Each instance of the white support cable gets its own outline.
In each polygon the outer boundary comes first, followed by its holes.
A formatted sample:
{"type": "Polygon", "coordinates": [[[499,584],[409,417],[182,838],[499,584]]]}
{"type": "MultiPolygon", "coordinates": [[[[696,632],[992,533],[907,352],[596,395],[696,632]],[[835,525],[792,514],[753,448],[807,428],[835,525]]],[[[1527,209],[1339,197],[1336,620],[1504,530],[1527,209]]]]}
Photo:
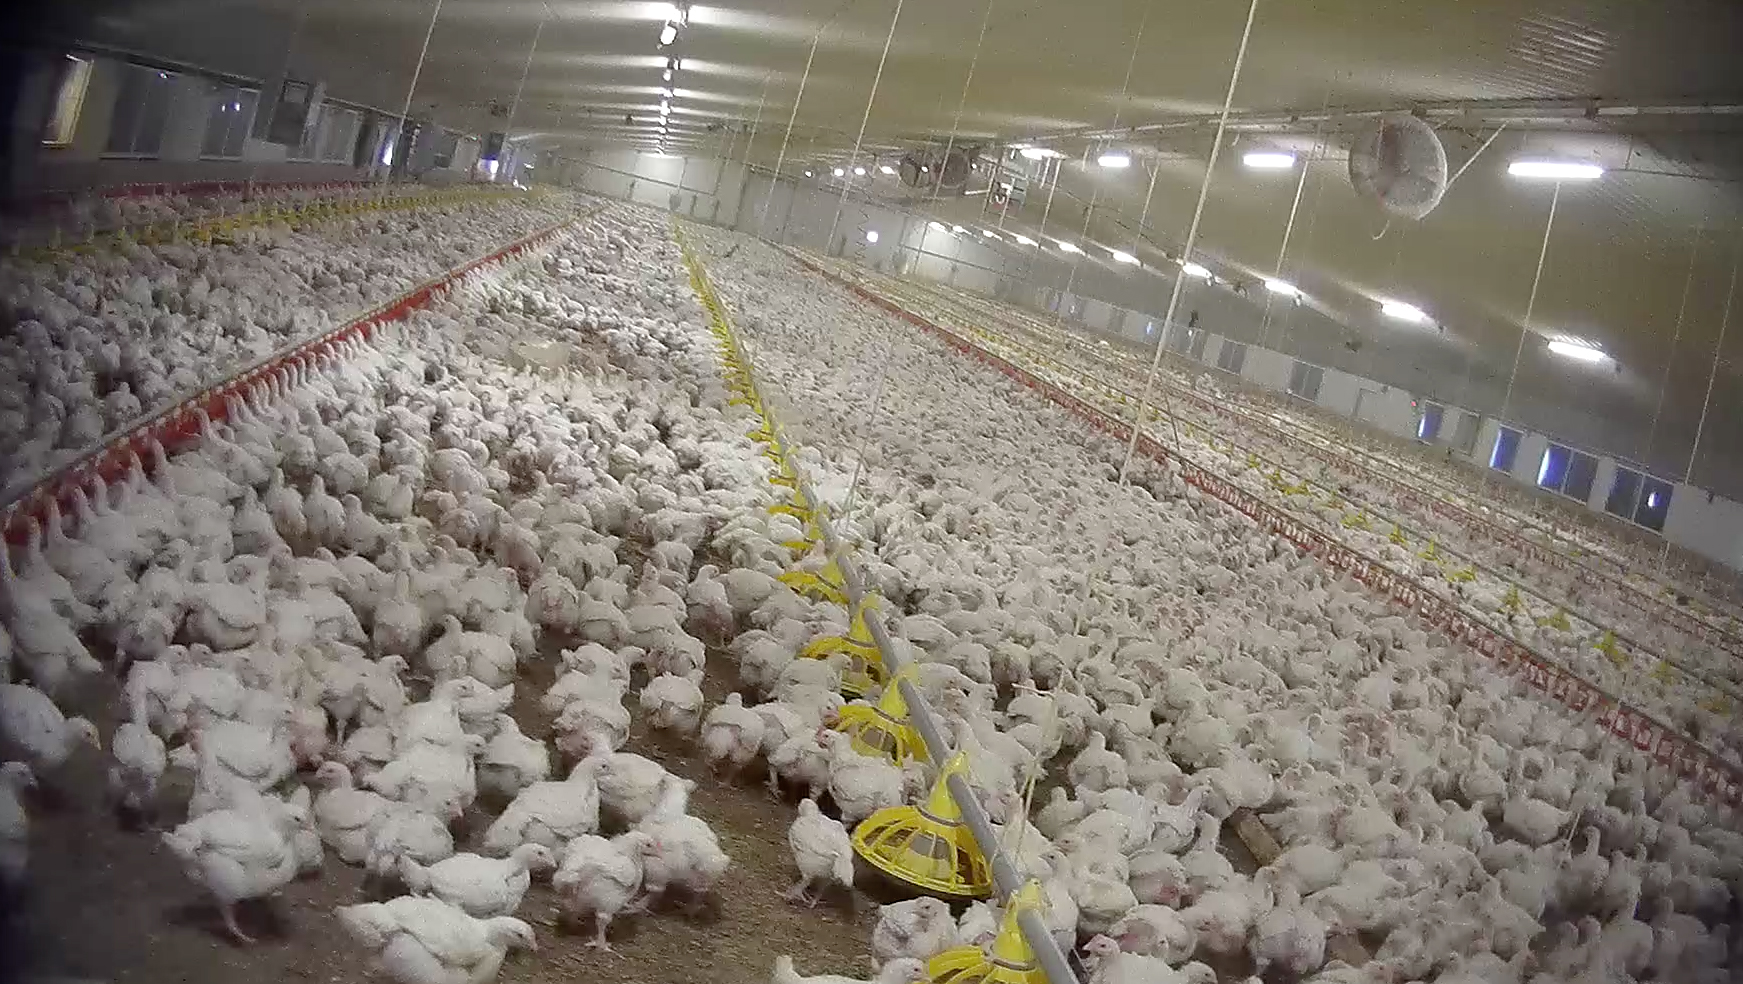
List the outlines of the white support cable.
{"type": "MultiPolygon", "coordinates": [[[[1499,425],[1506,421],[1526,339],[1532,334],[1531,326],[1550,240],[1558,207],[1562,183],[1558,180],[1554,185],[1552,197],[1524,318],[1522,323],[1520,336],[1502,405],[1496,419],[1499,425]]],[[[1490,474],[1485,474],[1484,483],[1486,488],[1494,477],[1490,474]]]]}
{"type": "MultiPolygon", "coordinates": [[[[1163,321],[1163,329],[1159,336],[1132,423],[1130,441],[1119,471],[1122,481],[1129,470],[1149,408],[1150,395],[1162,360],[1163,346],[1169,335],[1187,277],[1183,265],[1191,261],[1216,164],[1219,158],[1224,134],[1249,44],[1259,0],[1251,0],[1218,123],[1213,144],[1181,257],[1182,270],[1176,272],[1169,302],[1163,321]]],[[[1177,421],[1173,413],[1168,387],[1163,392],[1176,447],[1181,447],[1177,421]]]]}
{"type": "Polygon", "coordinates": [[[949,157],[959,131],[960,121],[978,62],[991,16],[996,0],[988,0],[974,51],[953,118],[952,128],[929,202],[936,202],[940,194],[949,157]]]}
{"type": "MultiPolygon", "coordinates": [[[[523,68],[504,127],[504,145],[500,155],[507,156],[514,121],[527,78],[537,50],[542,30],[549,16],[549,6],[547,2],[544,6],[544,13],[536,27],[523,68]]],[[[500,166],[500,161],[493,182],[501,179],[506,169],[500,166]]]]}
{"type": "Polygon", "coordinates": [[[1659,392],[1642,458],[1643,463],[1649,462],[1668,387],[1668,379],[1674,360],[1685,318],[1701,243],[1705,231],[1697,228],[1694,243],[1692,244],[1688,270],[1664,370],[1661,376],[1659,392]]]}
{"type": "MultiPolygon", "coordinates": [[[[1710,408],[1710,404],[1717,375],[1722,358],[1722,351],[1729,327],[1738,278],[1739,262],[1743,260],[1743,233],[1740,233],[1733,251],[1733,265],[1718,338],[1715,345],[1714,357],[1703,401],[1702,412],[1697,424],[1688,462],[1684,472],[1683,484],[1690,484],[1693,474],[1693,468],[1697,458],[1710,408]]],[[[1668,538],[1665,542],[1668,552],[1668,538]]]]}
{"type": "MultiPolygon", "coordinates": [[[[769,189],[762,207],[758,223],[757,237],[766,239],[766,226],[769,211],[798,114],[808,82],[818,45],[824,28],[819,28],[818,32],[813,36],[799,87],[770,181],[769,189]]],[[[797,197],[797,184],[795,183],[793,198],[797,197]]]]}
{"type": "MultiPolygon", "coordinates": [[[[421,75],[433,33],[444,0],[435,0],[414,70],[398,120],[398,126],[391,138],[394,153],[405,152],[409,157],[409,148],[401,148],[398,143],[404,135],[407,119],[417,84],[421,75]]],[[[383,166],[381,182],[385,182],[392,169],[391,163],[383,166]]]]}
{"type": "MultiPolygon", "coordinates": [[[[856,165],[875,100],[905,0],[897,0],[890,25],[870,90],[858,134],[847,165],[850,169],[856,165]]],[[[852,173],[849,169],[842,180],[842,189],[825,243],[825,254],[827,255],[836,233],[851,183],[852,173]]]]}
{"type": "MultiPolygon", "coordinates": [[[[1311,165],[1319,154],[1325,126],[1325,111],[1328,106],[1331,90],[1328,85],[1322,104],[1321,119],[1316,127],[1314,143],[1302,165],[1279,250],[1278,258],[1274,267],[1273,277],[1282,279],[1283,269],[1311,165]]],[[[1260,346],[1268,346],[1273,306],[1272,295],[1267,292],[1260,346]]]]}

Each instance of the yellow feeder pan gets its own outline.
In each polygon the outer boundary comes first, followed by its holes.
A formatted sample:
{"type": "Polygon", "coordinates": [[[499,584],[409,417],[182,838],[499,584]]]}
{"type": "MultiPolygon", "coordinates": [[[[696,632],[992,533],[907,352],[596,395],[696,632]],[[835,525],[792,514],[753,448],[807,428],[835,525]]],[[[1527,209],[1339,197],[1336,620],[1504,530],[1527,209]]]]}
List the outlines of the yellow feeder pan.
{"type": "Polygon", "coordinates": [[[1012,896],[1006,909],[999,933],[990,947],[966,946],[949,949],[933,957],[926,965],[932,984],[1050,984],[1017,921],[1022,912],[1043,910],[1046,906],[1039,881],[1031,880],[1012,896]]]}
{"type": "MultiPolygon", "coordinates": [[[[854,610],[848,631],[845,635],[820,638],[809,643],[798,653],[801,658],[825,659],[837,653],[849,656],[849,664],[843,675],[840,691],[850,697],[860,697],[883,684],[888,675],[880,652],[876,647],[866,623],[867,608],[875,609],[881,605],[881,597],[872,592],[864,596],[854,610]]],[[[905,717],[905,705],[901,713],[905,717]]],[[[884,754],[880,751],[870,754],[884,754]]]]}
{"type": "Polygon", "coordinates": [[[967,774],[967,755],[958,752],[946,765],[923,806],[893,806],[878,811],[855,827],[851,843],[862,859],[888,876],[925,892],[959,898],[977,899],[989,896],[993,888],[990,868],[961,817],[961,812],[948,787],[949,776],[967,774]]]}
{"type": "Polygon", "coordinates": [[[846,607],[849,603],[845,593],[843,577],[836,562],[831,558],[820,571],[792,570],[779,575],[777,579],[800,593],[822,600],[830,601],[846,607]]]}
{"type": "Polygon", "coordinates": [[[824,536],[814,514],[806,524],[805,539],[785,541],[780,545],[799,554],[807,554],[824,540],[824,536]]]}
{"type": "Polygon", "coordinates": [[[868,756],[889,758],[899,765],[913,759],[925,760],[928,756],[923,742],[910,723],[910,713],[905,699],[897,683],[902,678],[912,678],[912,671],[906,670],[889,683],[875,705],[851,704],[844,706],[838,713],[837,729],[850,736],[852,748],[868,756]]]}

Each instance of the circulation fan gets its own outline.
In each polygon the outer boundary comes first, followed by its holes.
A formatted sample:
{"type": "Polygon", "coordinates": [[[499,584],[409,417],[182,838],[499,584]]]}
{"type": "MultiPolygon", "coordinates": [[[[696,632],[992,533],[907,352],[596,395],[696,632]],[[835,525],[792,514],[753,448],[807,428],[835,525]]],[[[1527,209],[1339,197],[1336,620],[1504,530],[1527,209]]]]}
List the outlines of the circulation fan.
{"type": "Polygon", "coordinates": [[[1420,220],[1438,205],[1448,186],[1448,162],[1444,146],[1431,126],[1417,116],[1397,115],[1378,120],[1357,134],[1349,150],[1348,163],[1350,182],[1361,196],[1376,203],[1388,216],[1420,220]]]}
{"type": "Polygon", "coordinates": [[[952,148],[948,154],[929,149],[912,151],[904,155],[899,164],[899,175],[903,183],[909,187],[927,190],[937,187],[949,191],[957,191],[965,187],[979,152],[979,147],[952,148]]]}

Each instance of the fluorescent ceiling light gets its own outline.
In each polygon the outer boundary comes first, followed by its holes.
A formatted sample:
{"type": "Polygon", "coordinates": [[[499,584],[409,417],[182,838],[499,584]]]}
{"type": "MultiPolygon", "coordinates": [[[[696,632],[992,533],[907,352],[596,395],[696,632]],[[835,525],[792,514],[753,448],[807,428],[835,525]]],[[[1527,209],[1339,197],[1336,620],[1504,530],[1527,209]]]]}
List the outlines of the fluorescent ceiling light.
{"type": "Polygon", "coordinates": [[[1036,241],[1025,236],[1018,234],[1014,236],[1015,241],[1021,245],[1032,246],[1036,245],[1036,241]]]}
{"type": "Polygon", "coordinates": [[[662,77],[663,81],[670,82],[673,78],[673,69],[669,67],[665,69],[664,68],[662,77]]]}
{"type": "Polygon", "coordinates": [[[845,169],[838,167],[833,169],[832,174],[836,177],[845,177],[845,169]]]}
{"type": "Polygon", "coordinates": [[[1391,300],[1383,300],[1381,309],[1383,314],[1396,319],[1417,323],[1429,321],[1427,314],[1418,307],[1401,301],[1391,300]]]}
{"type": "Polygon", "coordinates": [[[659,108],[659,112],[661,116],[666,116],[670,114],[671,110],[669,102],[662,101],[659,108]]]}
{"type": "Polygon", "coordinates": [[[1294,167],[1297,158],[1292,154],[1276,152],[1249,152],[1243,156],[1243,164],[1249,168],[1260,169],[1288,169],[1294,167]]]}
{"type": "Polygon", "coordinates": [[[810,177],[814,176],[814,172],[808,169],[803,172],[805,177],[810,177]]]}
{"type": "Polygon", "coordinates": [[[662,94],[663,98],[668,99],[675,98],[675,88],[669,86],[662,90],[662,94]]]}
{"type": "Polygon", "coordinates": [[[1081,253],[1082,251],[1076,244],[1066,241],[1060,240],[1056,240],[1058,247],[1062,252],[1071,253],[1081,253]]]}
{"type": "Polygon", "coordinates": [[[1110,250],[1112,258],[1117,262],[1130,265],[1135,265],[1140,262],[1137,257],[1129,253],[1118,250],[1110,250]]]}
{"type": "Polygon", "coordinates": [[[1025,147],[1018,150],[1023,158],[1030,160],[1041,160],[1062,157],[1061,153],[1044,148],[1030,147],[1025,147]]]}
{"type": "Polygon", "coordinates": [[[953,225],[950,230],[955,234],[961,235],[966,233],[967,231],[962,225],[953,225]]]}
{"type": "Polygon", "coordinates": [[[1130,156],[1122,152],[1107,152],[1100,155],[1097,159],[1098,165],[1105,168],[1119,169],[1128,167],[1131,162],[1130,156]]]}
{"type": "Polygon", "coordinates": [[[1002,241],[1002,238],[990,230],[982,229],[980,234],[984,237],[1002,241]]]}
{"type": "Polygon", "coordinates": [[[660,46],[669,46],[675,41],[678,33],[678,27],[673,21],[666,21],[660,30],[659,39],[660,46]]]}
{"type": "Polygon", "coordinates": [[[938,221],[928,221],[928,228],[942,232],[949,232],[948,227],[938,221]]]}
{"type": "Polygon", "coordinates": [[[1268,291],[1290,297],[1300,296],[1302,292],[1298,287],[1288,282],[1276,279],[1266,279],[1264,285],[1268,291]]]}
{"type": "Polygon", "coordinates": [[[876,230],[867,230],[865,234],[866,243],[875,244],[879,241],[880,235],[876,230]]]}
{"type": "Polygon", "coordinates": [[[889,175],[895,175],[897,172],[895,168],[889,165],[881,165],[879,169],[882,174],[889,175]]]}
{"type": "Polygon", "coordinates": [[[1181,269],[1184,274],[1201,279],[1211,279],[1213,275],[1209,269],[1199,264],[1191,262],[1183,263],[1181,269]]]}
{"type": "Polygon", "coordinates": [[[1538,160],[1520,160],[1511,162],[1509,166],[1509,174],[1519,177],[1534,178],[1545,178],[1559,180],[1592,180],[1604,175],[1604,169],[1596,165],[1573,162],[1538,160]]]}
{"type": "Polygon", "coordinates": [[[852,170],[856,176],[865,176],[867,172],[863,166],[857,166],[852,170]]]}
{"type": "Polygon", "coordinates": [[[1550,351],[1563,356],[1587,363],[1595,363],[1604,361],[1609,357],[1602,350],[1575,342],[1557,339],[1550,341],[1547,346],[1550,351]]]}

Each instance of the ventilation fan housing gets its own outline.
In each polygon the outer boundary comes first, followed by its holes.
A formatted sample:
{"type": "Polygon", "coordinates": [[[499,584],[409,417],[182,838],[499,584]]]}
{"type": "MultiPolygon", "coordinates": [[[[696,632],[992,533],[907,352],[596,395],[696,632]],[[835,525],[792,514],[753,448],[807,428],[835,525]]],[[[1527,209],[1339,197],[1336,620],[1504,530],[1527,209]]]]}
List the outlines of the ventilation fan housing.
{"type": "Polygon", "coordinates": [[[1439,204],[1448,184],[1448,164],[1445,150],[1438,136],[1427,122],[1415,116],[1399,115],[1378,120],[1358,133],[1350,148],[1348,162],[1350,180],[1359,195],[1374,202],[1389,215],[1415,220],[1425,217],[1439,204]]]}
{"type": "Polygon", "coordinates": [[[928,190],[938,186],[947,191],[958,191],[965,188],[974,163],[979,154],[979,147],[954,148],[947,154],[940,149],[929,148],[912,151],[902,157],[899,168],[900,180],[909,187],[928,190]]]}

